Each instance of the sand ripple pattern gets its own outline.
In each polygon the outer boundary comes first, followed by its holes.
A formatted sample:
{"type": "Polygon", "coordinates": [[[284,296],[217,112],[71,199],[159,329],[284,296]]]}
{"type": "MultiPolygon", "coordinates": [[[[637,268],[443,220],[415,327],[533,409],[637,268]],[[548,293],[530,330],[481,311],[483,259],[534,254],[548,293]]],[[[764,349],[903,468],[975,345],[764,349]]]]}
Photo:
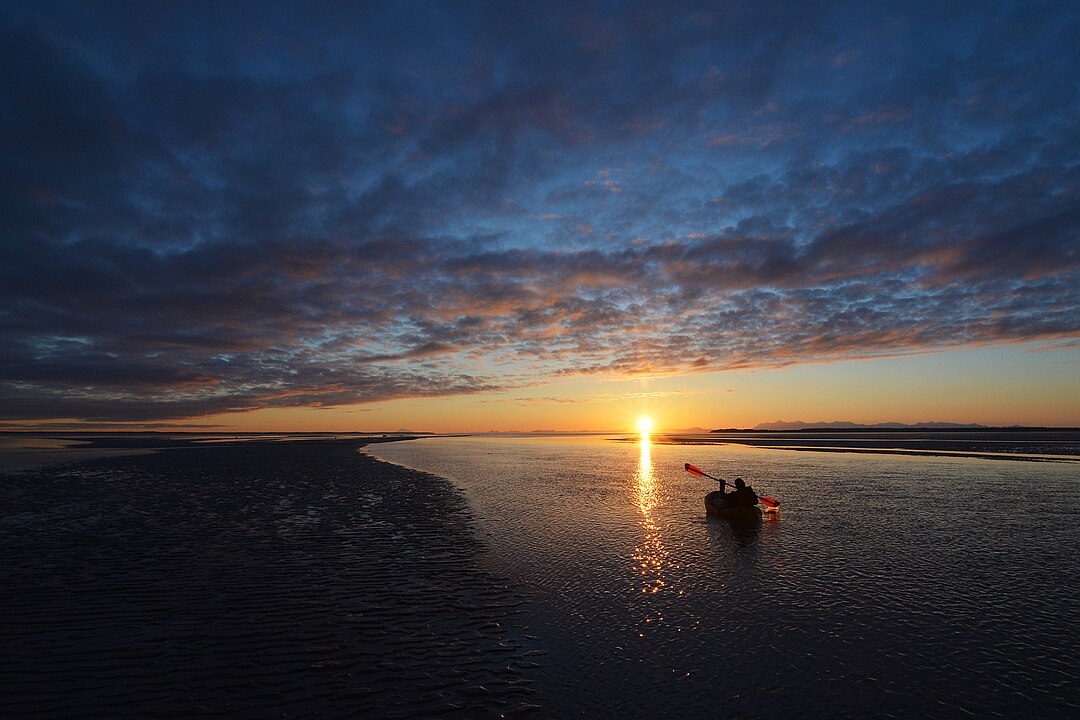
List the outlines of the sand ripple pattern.
{"type": "Polygon", "coordinates": [[[459,717],[532,716],[539,710],[527,674],[538,653],[522,621],[523,597],[510,581],[492,575],[477,562],[484,549],[476,539],[465,501],[446,481],[381,463],[357,452],[357,443],[294,443],[192,448],[0,477],[0,535],[3,623],[0,639],[0,704],[5,717],[459,717]]]}

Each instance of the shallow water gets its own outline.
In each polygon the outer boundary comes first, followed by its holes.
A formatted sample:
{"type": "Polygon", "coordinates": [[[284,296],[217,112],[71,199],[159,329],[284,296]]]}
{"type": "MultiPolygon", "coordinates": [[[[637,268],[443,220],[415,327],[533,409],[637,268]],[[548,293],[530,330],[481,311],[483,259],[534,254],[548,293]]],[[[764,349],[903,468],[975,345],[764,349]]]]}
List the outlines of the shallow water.
{"type": "Polygon", "coordinates": [[[1080,464],[771,450],[737,445],[675,446],[584,438],[434,438],[369,447],[375,456],[448,478],[465,492],[488,549],[483,562],[529,589],[529,631],[539,637],[546,653],[531,674],[552,717],[701,715],[839,717],[1055,716],[1080,710],[1080,563],[1080,464]],[[684,473],[684,461],[729,480],[740,474],[759,492],[782,500],[782,512],[751,526],[705,518],[702,499],[717,484],[684,473]]]}

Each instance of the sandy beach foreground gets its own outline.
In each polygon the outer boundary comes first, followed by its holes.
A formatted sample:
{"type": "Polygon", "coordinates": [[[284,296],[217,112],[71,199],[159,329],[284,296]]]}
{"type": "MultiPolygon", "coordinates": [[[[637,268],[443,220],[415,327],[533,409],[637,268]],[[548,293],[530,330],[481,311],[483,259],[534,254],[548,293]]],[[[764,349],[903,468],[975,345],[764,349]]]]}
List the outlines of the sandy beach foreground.
{"type": "Polygon", "coordinates": [[[525,624],[521,590],[486,569],[464,498],[447,481],[380,462],[357,452],[361,442],[326,440],[205,445],[182,443],[153,454],[98,459],[69,465],[0,473],[0,542],[4,624],[0,639],[0,712],[6,717],[72,718],[77,717],[456,717],[543,716],[542,705],[526,676],[538,652],[525,624]]]}

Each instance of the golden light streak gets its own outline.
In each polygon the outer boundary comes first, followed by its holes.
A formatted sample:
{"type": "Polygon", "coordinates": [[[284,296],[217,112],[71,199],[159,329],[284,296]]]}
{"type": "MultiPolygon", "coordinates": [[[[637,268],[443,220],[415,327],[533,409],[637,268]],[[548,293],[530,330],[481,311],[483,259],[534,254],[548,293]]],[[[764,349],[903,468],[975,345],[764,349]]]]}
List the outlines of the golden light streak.
{"type": "Polygon", "coordinates": [[[636,566],[642,577],[642,594],[658,594],[667,584],[664,578],[664,568],[669,554],[663,544],[659,525],[654,516],[654,512],[660,502],[661,498],[651,460],[651,444],[647,435],[643,433],[640,444],[640,453],[638,469],[635,475],[636,484],[635,501],[643,517],[642,527],[644,532],[643,542],[635,549],[633,556],[636,566]]]}

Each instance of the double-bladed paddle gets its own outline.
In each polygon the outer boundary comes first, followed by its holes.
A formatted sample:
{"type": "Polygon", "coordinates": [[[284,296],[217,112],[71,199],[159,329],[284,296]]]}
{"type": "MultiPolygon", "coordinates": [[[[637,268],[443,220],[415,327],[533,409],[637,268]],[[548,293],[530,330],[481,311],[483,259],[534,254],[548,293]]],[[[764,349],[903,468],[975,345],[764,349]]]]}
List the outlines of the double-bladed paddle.
{"type": "MultiPolygon", "coordinates": [[[[726,481],[708,474],[699,468],[689,463],[685,463],[684,467],[686,471],[694,475],[708,478],[721,483],[722,487],[726,485],[726,481]]],[[[779,501],[771,497],[763,496],[758,496],[758,500],[764,505],[771,508],[778,508],[780,504],[779,501]]]]}

